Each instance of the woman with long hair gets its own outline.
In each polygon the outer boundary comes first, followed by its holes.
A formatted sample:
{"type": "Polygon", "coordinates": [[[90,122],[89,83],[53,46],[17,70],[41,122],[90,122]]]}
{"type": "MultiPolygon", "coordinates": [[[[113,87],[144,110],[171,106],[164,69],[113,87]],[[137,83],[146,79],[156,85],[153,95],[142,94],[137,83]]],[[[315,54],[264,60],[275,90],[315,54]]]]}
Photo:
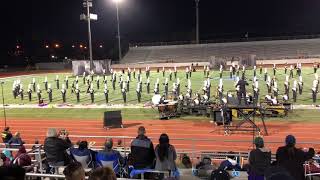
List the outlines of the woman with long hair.
{"type": "Polygon", "coordinates": [[[177,155],[174,146],[169,143],[169,138],[167,134],[161,134],[160,138],[159,139],[159,143],[155,148],[156,160],[156,164],[155,169],[161,171],[177,172],[176,171],[177,169],[175,161],[177,157],[177,155]]]}

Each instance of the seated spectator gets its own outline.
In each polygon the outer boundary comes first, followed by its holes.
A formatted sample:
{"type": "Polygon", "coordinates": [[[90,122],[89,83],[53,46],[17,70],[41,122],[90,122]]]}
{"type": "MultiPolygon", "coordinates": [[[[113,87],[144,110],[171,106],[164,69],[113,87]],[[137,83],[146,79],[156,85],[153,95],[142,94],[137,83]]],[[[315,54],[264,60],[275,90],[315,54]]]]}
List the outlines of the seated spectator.
{"type": "Polygon", "coordinates": [[[142,126],[141,125],[138,129],[138,136],[132,141],[131,146],[131,153],[133,161],[133,167],[136,169],[153,168],[155,157],[154,147],[152,142],[146,135],[145,137],[146,132],[145,128],[142,126]]]}
{"type": "Polygon", "coordinates": [[[190,158],[187,154],[183,154],[181,162],[182,163],[182,167],[180,168],[184,168],[188,169],[192,168],[192,163],[190,158]]]}
{"type": "Polygon", "coordinates": [[[8,141],[9,146],[12,148],[18,148],[23,144],[25,143],[22,141],[22,140],[19,132],[16,132],[14,136],[8,141]]]}
{"type": "Polygon", "coordinates": [[[3,132],[1,134],[3,142],[4,143],[8,143],[8,142],[12,137],[12,133],[11,135],[10,128],[9,127],[5,127],[3,132]]]}
{"type": "Polygon", "coordinates": [[[9,164],[9,165],[12,164],[12,163],[14,159],[12,155],[11,151],[7,150],[3,150],[2,153],[6,156],[4,157],[8,158],[10,163],[9,164]]]}
{"type": "Polygon", "coordinates": [[[265,170],[269,168],[271,164],[271,150],[267,148],[264,147],[264,143],[263,138],[259,137],[256,137],[254,141],[254,143],[256,147],[256,149],[253,149],[249,154],[249,180],[263,180],[265,176],[265,170]]]}
{"type": "Polygon", "coordinates": [[[19,150],[15,156],[15,158],[13,162],[13,164],[21,166],[30,166],[31,164],[31,159],[29,155],[28,155],[24,146],[21,146],[19,149],[19,150]]]}
{"type": "Polygon", "coordinates": [[[155,151],[156,161],[155,169],[161,171],[166,171],[173,172],[177,171],[177,169],[175,161],[177,157],[177,155],[174,146],[173,147],[170,143],[169,145],[169,138],[167,134],[161,134],[160,138],[159,139],[159,144],[155,147],[155,151]]]}
{"type": "Polygon", "coordinates": [[[71,163],[64,169],[63,174],[65,175],[66,179],[67,180],[85,180],[85,172],[81,164],[82,163],[77,162],[73,162],[71,163]]]}
{"type": "Polygon", "coordinates": [[[276,154],[276,158],[278,165],[282,167],[289,172],[289,173],[293,178],[297,180],[304,179],[304,170],[303,166],[304,162],[310,159],[314,156],[315,152],[313,148],[309,148],[308,152],[304,152],[304,151],[295,147],[296,142],[296,138],[292,135],[288,135],[285,140],[286,145],[282,147],[279,147],[276,154]]]}
{"type": "Polygon", "coordinates": [[[0,167],[0,179],[3,180],[23,180],[25,179],[25,175],[26,173],[25,169],[19,166],[4,166],[0,167]]]}
{"type": "Polygon", "coordinates": [[[275,166],[271,166],[265,170],[265,179],[268,180],[295,180],[284,168],[276,165],[275,166]]]}
{"type": "Polygon", "coordinates": [[[112,168],[117,175],[119,175],[120,171],[120,165],[124,163],[124,159],[123,158],[118,151],[112,149],[113,147],[113,140],[110,138],[108,138],[105,143],[105,149],[101,151],[99,151],[96,155],[96,161],[98,165],[99,166],[108,167],[112,168]]]}
{"type": "Polygon", "coordinates": [[[116,180],[117,178],[113,170],[109,167],[101,167],[96,169],[90,174],[89,179],[90,180],[116,180]]]}
{"type": "Polygon", "coordinates": [[[88,145],[87,141],[81,141],[79,144],[78,148],[70,148],[70,153],[74,159],[82,164],[83,168],[93,167],[93,161],[95,158],[95,152],[89,149],[88,150],[88,145]],[[82,158],[87,157],[84,159],[82,158]]]}
{"type": "Polygon", "coordinates": [[[240,171],[241,169],[240,165],[239,165],[235,156],[231,154],[233,154],[233,152],[228,152],[229,155],[227,156],[227,160],[222,161],[219,167],[220,170],[233,170],[240,171]]]}
{"type": "Polygon", "coordinates": [[[47,132],[47,137],[45,140],[44,145],[44,149],[47,159],[49,165],[52,166],[63,166],[68,164],[69,160],[68,156],[65,150],[71,147],[71,144],[67,134],[65,135],[58,136],[56,129],[52,128],[49,128],[47,132]]]}
{"type": "Polygon", "coordinates": [[[11,165],[11,160],[3,153],[1,153],[0,156],[2,161],[2,165],[0,166],[7,166],[11,165]]]}

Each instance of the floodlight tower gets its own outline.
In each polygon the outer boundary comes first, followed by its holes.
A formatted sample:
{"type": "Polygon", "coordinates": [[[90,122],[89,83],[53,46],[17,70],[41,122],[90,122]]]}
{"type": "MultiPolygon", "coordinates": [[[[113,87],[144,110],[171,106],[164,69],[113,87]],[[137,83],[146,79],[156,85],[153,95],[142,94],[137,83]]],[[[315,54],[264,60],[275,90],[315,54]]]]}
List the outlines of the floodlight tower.
{"type": "Polygon", "coordinates": [[[117,24],[117,32],[118,46],[118,50],[119,62],[122,58],[121,45],[120,27],[120,23],[119,14],[119,3],[122,1],[120,0],[113,0],[114,4],[115,2],[116,8],[117,24]]]}
{"type": "Polygon", "coordinates": [[[196,44],[199,44],[199,1],[201,0],[195,0],[196,6],[196,44]]]}

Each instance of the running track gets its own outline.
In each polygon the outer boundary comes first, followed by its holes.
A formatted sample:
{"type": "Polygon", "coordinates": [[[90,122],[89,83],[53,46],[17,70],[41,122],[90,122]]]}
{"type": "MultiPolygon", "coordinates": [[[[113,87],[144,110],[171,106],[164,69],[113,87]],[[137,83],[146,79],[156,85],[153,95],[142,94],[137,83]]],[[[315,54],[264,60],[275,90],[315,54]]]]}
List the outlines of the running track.
{"type": "MultiPolygon", "coordinates": [[[[135,137],[137,132],[137,128],[142,125],[146,127],[148,137],[154,138],[153,141],[156,144],[161,133],[167,133],[171,139],[176,138],[183,138],[188,139],[193,138],[199,140],[172,140],[171,142],[179,150],[188,150],[195,149],[198,151],[249,151],[252,147],[252,133],[245,132],[232,134],[229,136],[224,136],[221,127],[216,127],[212,124],[208,123],[200,123],[188,121],[176,120],[160,121],[162,120],[146,120],[140,121],[128,120],[124,120],[124,129],[111,129],[105,130],[102,126],[102,120],[45,120],[41,119],[37,120],[17,119],[9,119],[7,125],[11,127],[12,134],[18,130],[21,134],[24,141],[29,144],[33,143],[35,139],[39,139],[42,143],[45,137],[48,127],[53,127],[59,129],[65,129],[70,132],[70,135],[91,136],[126,136],[135,137]],[[249,141],[247,142],[226,142],[228,141],[249,141]]],[[[267,146],[271,148],[274,153],[277,147],[283,144],[284,139],[286,135],[291,134],[296,135],[298,146],[303,147],[313,146],[318,152],[320,149],[320,124],[314,124],[291,122],[267,122],[267,124],[269,135],[264,137],[266,142],[281,142],[279,143],[267,143],[267,146]],[[299,144],[299,142],[316,142],[312,144],[299,144]]],[[[81,140],[95,141],[97,146],[103,145],[105,138],[85,138],[73,137],[70,139],[74,142],[81,140]]],[[[128,145],[131,141],[126,139],[125,144],[128,145]]]]}

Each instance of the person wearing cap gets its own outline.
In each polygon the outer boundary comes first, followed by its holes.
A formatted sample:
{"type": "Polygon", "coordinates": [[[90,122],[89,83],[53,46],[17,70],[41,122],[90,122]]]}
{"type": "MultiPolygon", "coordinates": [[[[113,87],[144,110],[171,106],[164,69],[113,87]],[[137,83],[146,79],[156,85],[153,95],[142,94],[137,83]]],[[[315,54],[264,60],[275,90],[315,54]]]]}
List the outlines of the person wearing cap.
{"type": "Polygon", "coordinates": [[[96,161],[98,166],[105,166],[104,162],[113,162],[113,169],[114,171],[117,175],[118,177],[120,174],[120,167],[119,167],[123,162],[124,164],[124,159],[119,152],[120,151],[113,150],[113,139],[109,138],[106,139],[104,150],[98,151],[98,153],[96,155],[96,161]]]}
{"type": "Polygon", "coordinates": [[[254,142],[256,148],[250,151],[249,156],[249,170],[248,175],[249,173],[249,178],[247,179],[253,180],[264,179],[266,169],[267,169],[270,167],[271,163],[271,151],[270,149],[265,147],[264,145],[264,141],[262,137],[255,137],[253,144],[254,142]]]}
{"type": "Polygon", "coordinates": [[[146,133],[145,127],[141,126],[138,129],[138,136],[132,141],[131,146],[131,154],[133,158],[133,165],[134,169],[138,169],[153,168],[153,166],[155,158],[155,153],[153,144],[151,140],[145,135],[146,133]]]}
{"type": "Polygon", "coordinates": [[[285,140],[285,146],[279,147],[277,151],[276,156],[277,164],[281,167],[285,168],[290,174],[293,177],[297,180],[300,180],[305,179],[304,174],[304,169],[303,164],[314,156],[315,152],[313,148],[309,148],[309,149],[306,153],[302,150],[295,147],[296,143],[296,138],[292,135],[288,135],[285,140]]]}

